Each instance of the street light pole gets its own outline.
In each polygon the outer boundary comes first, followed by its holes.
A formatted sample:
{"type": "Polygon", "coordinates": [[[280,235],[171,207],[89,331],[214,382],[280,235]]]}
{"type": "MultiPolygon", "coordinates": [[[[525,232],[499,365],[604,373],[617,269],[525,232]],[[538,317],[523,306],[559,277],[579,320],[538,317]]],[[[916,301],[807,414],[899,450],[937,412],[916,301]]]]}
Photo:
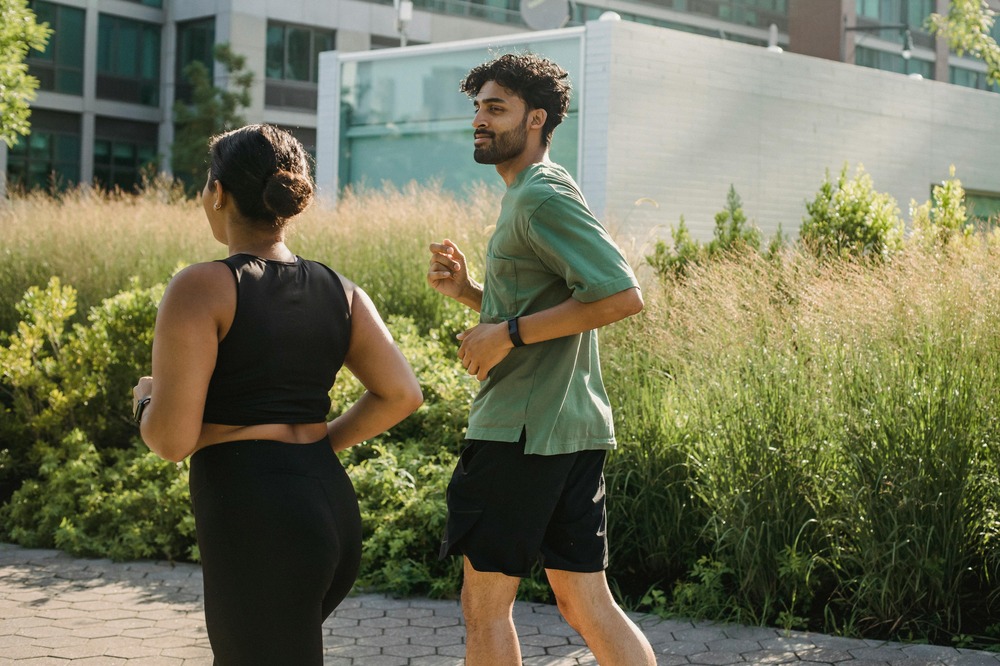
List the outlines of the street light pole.
{"type": "Polygon", "coordinates": [[[407,38],[406,29],[408,24],[412,18],[413,12],[413,5],[412,0],[393,0],[397,15],[396,27],[400,37],[400,47],[405,47],[407,44],[407,38]]]}
{"type": "MultiPolygon", "coordinates": [[[[875,32],[885,30],[897,30],[901,32],[903,36],[903,44],[901,56],[905,61],[909,61],[912,56],[913,47],[912,32],[909,24],[881,24],[870,26],[845,26],[842,40],[841,57],[841,61],[846,61],[846,45],[847,33],[852,31],[865,32],[875,32]]],[[[844,20],[846,22],[846,16],[844,20]]]]}

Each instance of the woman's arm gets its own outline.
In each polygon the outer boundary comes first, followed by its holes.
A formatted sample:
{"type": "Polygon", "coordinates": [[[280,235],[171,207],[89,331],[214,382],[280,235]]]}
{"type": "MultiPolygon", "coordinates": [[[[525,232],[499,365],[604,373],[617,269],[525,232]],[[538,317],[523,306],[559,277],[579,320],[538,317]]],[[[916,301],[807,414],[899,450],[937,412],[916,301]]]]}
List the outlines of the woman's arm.
{"type": "Polygon", "coordinates": [[[370,299],[361,289],[348,283],[348,295],[352,302],[352,319],[351,342],[344,364],[367,390],[346,412],[328,423],[328,431],[333,449],[339,451],[376,436],[400,422],[419,407],[423,401],[421,388],[410,366],[397,347],[370,299]]]}
{"type": "Polygon", "coordinates": [[[195,450],[201,430],[204,407],[209,384],[216,360],[219,340],[231,324],[236,304],[235,284],[228,266],[220,263],[195,264],[179,272],[169,283],[157,312],[152,352],[152,381],[144,378],[136,388],[136,398],[145,397],[137,393],[145,386],[150,386],[150,401],[143,414],[140,429],[142,439],[153,452],[166,460],[179,462],[195,450]]]}

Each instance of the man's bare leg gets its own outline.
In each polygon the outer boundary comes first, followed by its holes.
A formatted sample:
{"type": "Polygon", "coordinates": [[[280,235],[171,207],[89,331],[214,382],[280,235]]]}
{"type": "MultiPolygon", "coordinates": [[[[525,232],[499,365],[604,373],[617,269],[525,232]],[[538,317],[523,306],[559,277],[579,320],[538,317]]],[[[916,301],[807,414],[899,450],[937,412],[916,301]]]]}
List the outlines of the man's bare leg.
{"type": "Polygon", "coordinates": [[[520,579],[500,573],[476,571],[465,557],[464,562],[464,576],[461,598],[466,627],[466,666],[521,666],[520,648],[512,616],[514,602],[520,579]]]}
{"type": "Polygon", "coordinates": [[[628,618],[615,601],[608,586],[604,572],[582,573],[546,569],[547,577],[555,595],[560,612],[566,620],[583,638],[601,666],[656,666],[655,656],[648,641],[637,626],[628,618]]]}

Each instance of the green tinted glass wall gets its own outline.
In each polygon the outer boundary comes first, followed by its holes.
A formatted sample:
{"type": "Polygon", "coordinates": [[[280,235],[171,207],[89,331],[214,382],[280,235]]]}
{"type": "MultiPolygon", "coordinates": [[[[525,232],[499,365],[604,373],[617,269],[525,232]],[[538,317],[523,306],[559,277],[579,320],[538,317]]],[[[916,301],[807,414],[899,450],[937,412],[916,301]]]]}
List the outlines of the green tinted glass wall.
{"type": "Polygon", "coordinates": [[[78,95],[82,94],[84,39],[84,22],[85,12],[81,9],[59,5],[49,2],[38,1],[30,4],[39,23],[47,22],[53,33],[44,52],[30,51],[27,60],[31,74],[38,78],[40,89],[78,95]]]}
{"type": "MultiPolygon", "coordinates": [[[[341,121],[339,183],[341,187],[377,187],[385,183],[402,186],[414,180],[420,183],[438,182],[447,190],[458,191],[476,182],[498,183],[499,179],[493,166],[476,164],[473,160],[472,123],[474,112],[472,101],[459,91],[459,83],[470,69],[491,57],[484,47],[443,51],[414,49],[399,51],[391,56],[346,61],[341,64],[341,121]]],[[[554,132],[550,156],[575,175],[578,168],[579,115],[578,108],[580,91],[575,89],[581,78],[581,37],[573,36],[552,40],[543,40],[496,48],[492,52],[529,51],[551,58],[569,72],[574,89],[568,116],[554,132]]]]}

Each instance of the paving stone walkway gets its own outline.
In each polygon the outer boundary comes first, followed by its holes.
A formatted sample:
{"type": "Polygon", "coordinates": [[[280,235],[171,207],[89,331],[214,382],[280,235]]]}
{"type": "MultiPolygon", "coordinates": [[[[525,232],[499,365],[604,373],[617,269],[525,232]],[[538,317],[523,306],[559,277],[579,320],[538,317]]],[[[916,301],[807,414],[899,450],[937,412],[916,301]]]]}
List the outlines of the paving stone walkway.
{"type": "MultiPolygon", "coordinates": [[[[213,661],[204,625],[201,569],[196,565],[147,561],[123,563],[73,558],[59,551],[28,549],[0,543],[0,665],[117,666],[209,666],[213,661]]],[[[1000,666],[1000,654],[931,646],[905,645],[764,628],[662,620],[638,614],[633,616],[649,638],[657,655],[658,665],[796,664],[800,666],[875,666],[904,665],[1000,666]]],[[[324,624],[325,666],[460,666],[464,661],[464,629],[457,602],[421,599],[393,599],[382,595],[362,594],[349,597],[324,624]]],[[[526,666],[571,666],[597,663],[578,635],[568,627],[552,605],[517,602],[514,615],[526,666]]]]}

